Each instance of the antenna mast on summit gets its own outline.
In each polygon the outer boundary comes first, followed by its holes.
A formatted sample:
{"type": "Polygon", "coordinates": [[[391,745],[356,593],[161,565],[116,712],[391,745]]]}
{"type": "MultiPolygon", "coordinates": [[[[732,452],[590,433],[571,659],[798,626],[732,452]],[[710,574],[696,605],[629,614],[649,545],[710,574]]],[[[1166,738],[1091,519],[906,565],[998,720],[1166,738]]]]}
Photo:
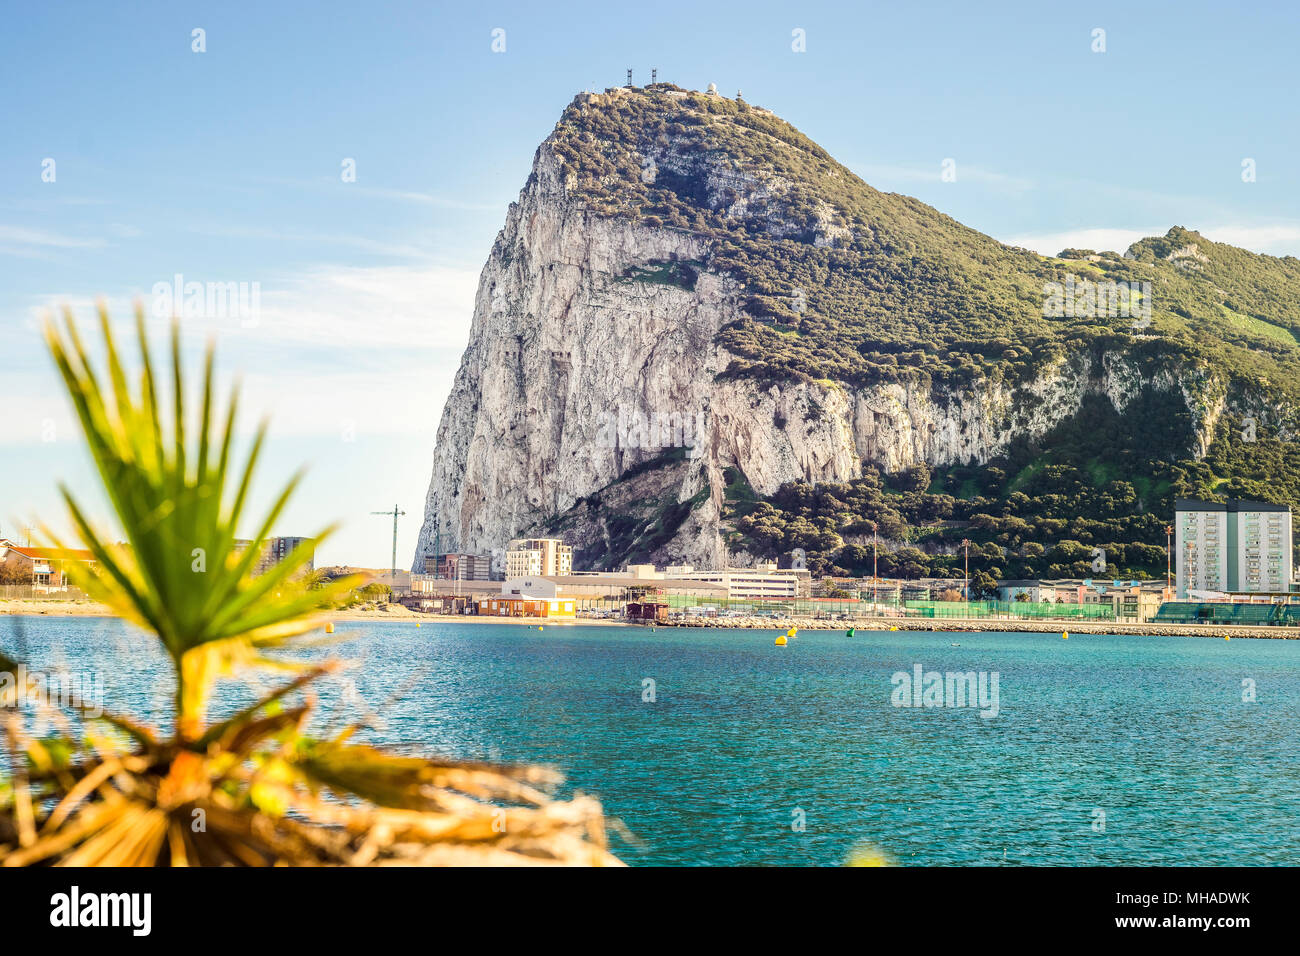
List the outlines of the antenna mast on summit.
{"type": "Polygon", "coordinates": [[[631,89],[632,86],[632,77],[633,71],[630,67],[627,70],[627,79],[626,86],[631,89]]]}
{"type": "Polygon", "coordinates": [[[657,83],[657,68],[652,68],[651,86],[657,83]]]}

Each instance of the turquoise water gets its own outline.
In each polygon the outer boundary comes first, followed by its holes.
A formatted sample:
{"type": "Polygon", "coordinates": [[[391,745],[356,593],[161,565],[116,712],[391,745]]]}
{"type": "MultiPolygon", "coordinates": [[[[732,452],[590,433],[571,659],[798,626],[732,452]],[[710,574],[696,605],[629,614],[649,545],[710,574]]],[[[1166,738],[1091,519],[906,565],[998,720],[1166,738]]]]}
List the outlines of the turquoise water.
{"type": "MultiPolygon", "coordinates": [[[[923,865],[1300,864],[1300,641],[1005,634],[806,631],[784,647],[773,646],[774,631],[579,627],[375,622],[345,626],[359,637],[338,650],[365,665],[321,688],[323,712],[337,716],[392,699],[373,738],[395,746],[469,757],[554,763],[574,787],[598,796],[636,839],[615,841],[618,853],[632,864],[838,864],[860,840],[875,844],[901,863],[923,865]],[[998,672],[998,717],[985,720],[974,707],[892,707],[893,673],[924,670],[998,672]],[[1258,702],[1243,703],[1242,679],[1254,680],[1258,702]],[[654,680],[655,702],[642,701],[646,678],[654,680]]],[[[162,706],[169,688],[152,642],[115,621],[28,618],[19,637],[12,619],[0,619],[0,648],[43,667],[61,658],[69,668],[103,671],[106,707],[119,711],[162,706]]]]}

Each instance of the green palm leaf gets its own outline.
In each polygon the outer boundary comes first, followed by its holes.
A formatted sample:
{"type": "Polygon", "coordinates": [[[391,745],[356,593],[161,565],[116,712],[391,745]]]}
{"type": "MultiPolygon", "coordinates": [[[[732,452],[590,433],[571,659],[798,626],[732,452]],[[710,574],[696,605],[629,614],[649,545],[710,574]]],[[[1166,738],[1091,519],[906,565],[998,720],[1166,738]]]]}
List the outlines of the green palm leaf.
{"type": "MultiPolygon", "coordinates": [[[[320,612],[358,583],[348,578],[321,587],[300,577],[309,553],[300,548],[259,576],[253,573],[260,545],[282,513],[300,477],[292,478],[260,521],[247,521],[246,504],[267,428],[260,426],[241,470],[233,463],[237,389],[223,417],[213,405],[213,350],[206,355],[198,420],[188,420],[178,330],[171,329],[171,403],[159,394],[141,310],[135,312],[141,369],[134,390],[103,309],[99,310],[107,368],[96,374],[70,314],[44,330],[125,541],[117,545],[91,525],[85,509],[66,487],[61,489],[77,534],[96,562],[72,572],[89,595],[160,637],[176,672],[175,728],[169,737],[119,715],[83,713],[86,738],[37,739],[11,719],[5,726],[13,783],[0,780],[0,865],[183,865],[544,863],[618,864],[606,848],[601,805],[587,796],[555,801],[546,791],[560,782],[557,773],[534,767],[501,767],[391,754],[351,740],[357,724],[324,741],[305,734],[314,701],[304,693],[311,682],[342,667],[341,662],[296,663],[262,653],[291,642],[304,647],[320,612]],[[295,676],[223,720],[205,724],[207,703],[217,676],[252,665],[288,670],[295,676]],[[96,719],[133,745],[129,751],[90,728],[96,719]],[[236,548],[238,529],[246,523],[258,529],[251,548],[236,548]],[[207,829],[191,829],[195,814],[203,814],[207,829]]],[[[17,666],[0,655],[0,670],[17,666]]]]}
{"type": "MultiPolygon", "coordinates": [[[[188,435],[185,387],[178,327],[172,324],[170,417],[162,409],[141,308],[135,312],[141,364],[138,389],[132,389],[105,310],[99,311],[107,369],[106,377],[96,374],[70,312],[61,326],[50,320],[44,329],[49,348],[71,396],[89,448],[126,541],[116,546],[90,525],[84,508],[66,487],[61,490],[77,533],[97,563],[81,572],[80,583],[91,596],[158,635],[178,669],[177,723],[191,739],[200,733],[210,682],[235,659],[258,660],[257,650],[281,644],[317,625],[316,615],[356,584],[347,579],[306,591],[292,586],[293,578],[308,561],[309,552],[301,547],[261,575],[252,574],[264,541],[283,512],[301,477],[295,474],[259,523],[251,547],[235,548],[267,426],[259,427],[237,482],[231,477],[237,396],[233,393],[221,433],[214,433],[214,364],[211,346],[205,358],[198,427],[188,435]]],[[[319,542],[334,530],[328,527],[315,537],[319,542]]]]}

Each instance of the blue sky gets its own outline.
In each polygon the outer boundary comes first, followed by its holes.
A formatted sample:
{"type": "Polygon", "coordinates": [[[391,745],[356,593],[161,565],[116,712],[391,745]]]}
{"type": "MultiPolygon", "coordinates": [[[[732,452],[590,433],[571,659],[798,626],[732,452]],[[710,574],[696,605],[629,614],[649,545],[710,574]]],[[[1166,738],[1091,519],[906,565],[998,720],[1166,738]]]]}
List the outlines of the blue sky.
{"type": "Polygon", "coordinates": [[[256,324],[203,316],[182,324],[192,347],[215,335],[222,371],[242,377],[249,416],[271,414],[273,441],[262,474],[263,503],[297,465],[309,463],[308,479],[278,532],[306,533],[337,519],[345,526],[317,563],[388,564],[390,523],[367,513],[400,504],[399,564],[409,564],[423,502],[437,423],[467,336],[478,272],[542,141],[574,93],[623,83],[626,68],[698,90],[710,83],[784,116],[878,189],[908,193],[999,239],[1052,253],[1068,245],[1122,249],[1133,239],[1183,225],[1263,253],[1300,255],[1300,154],[1294,95],[1294,48],[1300,16],[1290,4],[1020,4],[694,3],[647,4],[235,3],[10,4],[0,14],[0,409],[0,535],[39,519],[63,527],[55,487],[63,479],[91,501],[93,484],[38,335],[41,310],[67,302],[88,322],[97,296],[125,320],[131,303],[181,273],[186,281],[259,283],[262,309],[256,324]],[[941,181],[941,163],[955,160],[956,182],[941,181]],[[491,51],[495,28],[505,29],[505,52],[491,51]],[[1244,159],[1255,160],[1256,181],[1242,182],[1244,159]],[[806,52],[792,51],[793,30],[805,31],[806,52]],[[206,52],[192,51],[194,29],[203,29],[206,52]],[[1092,51],[1097,28],[1105,30],[1105,53],[1092,51]],[[348,159],[355,161],[355,182],[340,175],[348,159]]]}

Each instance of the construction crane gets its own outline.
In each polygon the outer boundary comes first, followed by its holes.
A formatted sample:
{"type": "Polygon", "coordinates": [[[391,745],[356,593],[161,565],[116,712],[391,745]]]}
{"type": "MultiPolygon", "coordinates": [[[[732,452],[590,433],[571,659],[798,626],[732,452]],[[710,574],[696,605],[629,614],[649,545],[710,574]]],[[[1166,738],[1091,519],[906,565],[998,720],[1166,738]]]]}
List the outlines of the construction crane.
{"type": "Polygon", "coordinates": [[[393,522],[392,553],[391,564],[391,568],[390,587],[396,588],[396,558],[397,536],[397,520],[399,516],[404,516],[406,513],[400,510],[396,504],[391,511],[379,511],[371,512],[372,515],[392,516],[393,522]]]}

